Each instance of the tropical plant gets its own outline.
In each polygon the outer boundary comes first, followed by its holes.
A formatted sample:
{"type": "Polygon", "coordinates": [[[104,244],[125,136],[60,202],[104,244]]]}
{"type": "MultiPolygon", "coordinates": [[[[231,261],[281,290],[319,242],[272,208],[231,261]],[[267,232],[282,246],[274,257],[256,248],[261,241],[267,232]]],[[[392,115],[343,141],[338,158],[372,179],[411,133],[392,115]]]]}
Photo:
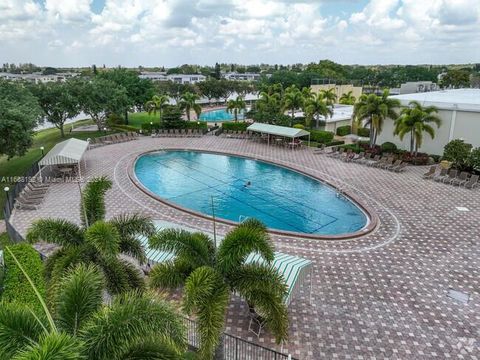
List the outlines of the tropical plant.
{"type": "Polygon", "coordinates": [[[410,101],[409,107],[403,108],[399,116],[395,121],[394,135],[398,135],[402,141],[406,134],[410,134],[410,154],[413,155],[418,153],[418,148],[422,146],[424,132],[428,133],[433,140],[435,136],[435,129],[429,124],[434,123],[438,129],[441,125],[441,119],[436,115],[438,112],[437,108],[433,106],[424,107],[418,101],[410,101]]]}
{"type": "Polygon", "coordinates": [[[325,100],[325,101],[329,107],[330,106],[333,107],[337,99],[336,91],[335,88],[331,88],[326,90],[321,90],[320,92],[325,100]]]}
{"type": "Polygon", "coordinates": [[[238,120],[238,113],[241,111],[246,109],[246,104],[243,98],[239,96],[235,100],[233,99],[229,100],[227,104],[227,110],[229,113],[233,113],[234,115],[235,122],[239,121],[238,120]]]}
{"type": "Polygon", "coordinates": [[[311,119],[315,117],[316,123],[316,129],[319,125],[320,116],[322,116],[326,119],[329,116],[333,116],[333,111],[326,101],[322,93],[318,93],[314,98],[306,101],[306,115],[307,126],[311,127],[310,126],[311,119]]]}
{"type": "Polygon", "coordinates": [[[341,104],[348,105],[354,105],[356,100],[356,98],[353,94],[353,91],[348,91],[347,93],[343,93],[339,100],[340,105],[341,104]]]}
{"type": "Polygon", "coordinates": [[[168,96],[164,95],[154,95],[151,100],[147,101],[145,104],[145,108],[147,111],[149,115],[153,113],[155,115],[156,115],[158,110],[160,121],[162,120],[162,115],[163,111],[168,104],[169,104],[169,100],[168,96]]]}
{"type": "Polygon", "coordinates": [[[219,246],[204,233],[190,233],[184,230],[170,229],[163,230],[149,239],[150,246],[155,249],[174,253],[174,260],[154,266],[150,274],[151,286],[158,288],[173,288],[184,286],[184,310],[189,314],[196,313],[200,340],[199,353],[202,359],[211,359],[220,341],[220,336],[224,327],[225,316],[231,291],[239,294],[265,318],[267,326],[275,336],[278,343],[287,339],[288,322],[287,309],[283,301],[288,291],[281,275],[270,265],[274,258],[274,250],[265,227],[262,223],[254,219],[248,219],[227,234],[219,246]],[[265,264],[245,262],[251,253],[258,253],[266,260],[265,264]]]}
{"type": "Polygon", "coordinates": [[[114,297],[110,305],[102,305],[104,282],[103,276],[95,265],[79,264],[63,275],[55,289],[51,306],[49,307],[20,263],[16,260],[37,295],[42,311],[36,312],[25,306],[17,303],[3,304],[0,308],[0,358],[17,360],[32,359],[72,360],[77,359],[113,360],[118,359],[181,359],[186,347],[184,329],[180,319],[171,306],[156,296],[131,292],[114,297]]]}
{"type": "Polygon", "coordinates": [[[138,238],[139,235],[149,236],[154,233],[154,225],[149,218],[137,214],[129,215],[120,215],[108,221],[105,220],[105,210],[104,197],[106,192],[111,186],[111,181],[104,177],[94,179],[88,183],[82,193],[81,216],[83,227],[63,219],[41,219],[33,223],[27,234],[27,241],[32,242],[44,241],[62,246],[47,258],[45,273],[51,287],[55,285],[65,270],[79,263],[94,263],[103,271],[106,281],[108,291],[114,294],[121,293],[133,289],[143,289],[143,280],[138,270],[129,262],[120,258],[120,254],[128,255],[143,263],[145,259],[144,250],[138,238]]]}
{"type": "Polygon", "coordinates": [[[190,113],[192,109],[196,114],[197,118],[200,116],[201,110],[201,106],[195,101],[199,100],[199,96],[198,95],[194,93],[187,92],[183,94],[182,95],[179,104],[181,108],[185,110],[188,121],[190,121],[190,113]]]}
{"type": "Polygon", "coordinates": [[[295,110],[303,107],[304,102],[304,98],[302,93],[294,84],[286,89],[283,99],[283,106],[284,110],[291,110],[291,122],[293,122],[295,115],[295,110]]]}
{"type": "Polygon", "coordinates": [[[446,160],[452,162],[452,166],[457,169],[461,170],[465,170],[469,168],[468,163],[471,151],[472,151],[472,145],[464,142],[465,141],[460,139],[456,139],[449,142],[444,148],[443,160],[446,160]]]}
{"type": "Polygon", "coordinates": [[[400,103],[399,100],[390,98],[388,90],[384,90],[381,96],[373,94],[368,95],[364,94],[360,97],[354,107],[354,115],[359,122],[364,122],[363,126],[367,125],[371,128],[370,145],[371,149],[375,146],[378,135],[382,130],[384,121],[387,117],[395,121],[397,119],[398,115],[395,109],[400,107],[400,103]]]}

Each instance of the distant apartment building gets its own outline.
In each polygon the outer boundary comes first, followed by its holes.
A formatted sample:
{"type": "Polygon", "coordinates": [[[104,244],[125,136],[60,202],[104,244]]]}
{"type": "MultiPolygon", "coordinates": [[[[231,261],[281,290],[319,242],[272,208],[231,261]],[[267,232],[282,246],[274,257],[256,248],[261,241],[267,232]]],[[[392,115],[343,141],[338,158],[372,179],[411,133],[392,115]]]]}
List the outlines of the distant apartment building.
{"type": "Polygon", "coordinates": [[[66,79],[74,77],[79,75],[76,73],[61,73],[46,75],[40,73],[24,74],[17,74],[0,72],[0,79],[12,81],[26,81],[38,84],[39,83],[45,83],[52,82],[65,81],[66,79]]]}
{"type": "Polygon", "coordinates": [[[352,86],[354,85],[349,84],[345,85],[329,84],[321,84],[317,85],[311,85],[311,88],[312,92],[317,93],[323,90],[326,90],[335,89],[335,93],[337,97],[337,101],[340,99],[343,94],[347,94],[351,91],[354,97],[357,99],[362,95],[362,87],[352,86]]]}
{"type": "Polygon", "coordinates": [[[148,79],[154,81],[171,81],[175,83],[182,84],[193,84],[204,81],[206,80],[206,76],[199,74],[170,74],[168,75],[164,72],[143,72],[138,76],[143,79],[148,79]]]}
{"type": "Polygon", "coordinates": [[[420,93],[434,91],[440,90],[439,89],[437,84],[430,81],[420,81],[416,82],[408,82],[400,85],[399,93],[400,95],[405,94],[420,93]]]}
{"type": "Polygon", "coordinates": [[[259,81],[261,78],[261,74],[257,73],[245,73],[229,72],[231,73],[226,73],[222,74],[222,77],[228,80],[241,81],[259,81]]]}

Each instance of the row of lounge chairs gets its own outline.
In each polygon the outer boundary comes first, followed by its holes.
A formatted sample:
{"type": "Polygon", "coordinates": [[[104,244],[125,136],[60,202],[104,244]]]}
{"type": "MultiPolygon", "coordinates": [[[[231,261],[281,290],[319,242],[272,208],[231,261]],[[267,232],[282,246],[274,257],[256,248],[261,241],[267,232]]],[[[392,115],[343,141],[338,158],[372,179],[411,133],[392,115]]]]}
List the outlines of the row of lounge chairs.
{"type": "Polygon", "coordinates": [[[101,137],[89,139],[89,144],[90,148],[102,146],[117,143],[125,142],[138,139],[138,134],[134,132],[124,132],[116,134],[101,137]]]}
{"type": "Polygon", "coordinates": [[[37,210],[41,203],[42,203],[46,193],[47,193],[49,186],[50,185],[38,182],[36,177],[35,179],[27,184],[23,190],[15,200],[15,208],[21,210],[37,210]]]}
{"type": "Polygon", "coordinates": [[[151,136],[154,137],[200,137],[204,135],[203,129],[161,129],[154,132],[153,132],[151,136]]]}
{"type": "Polygon", "coordinates": [[[354,162],[360,164],[366,165],[372,167],[393,171],[398,173],[404,171],[409,164],[401,160],[397,159],[393,156],[386,156],[374,155],[369,153],[361,152],[357,154],[349,149],[345,151],[345,148],[333,148],[332,152],[328,153],[328,156],[339,159],[345,162],[354,162]]]}
{"type": "Polygon", "coordinates": [[[465,188],[472,189],[476,187],[480,186],[479,175],[473,175],[469,173],[464,171],[460,172],[455,169],[451,169],[441,168],[438,172],[438,166],[432,166],[423,176],[424,179],[431,179],[437,182],[440,182],[457,186],[464,186],[465,188]]]}
{"type": "Polygon", "coordinates": [[[245,131],[240,131],[226,130],[222,132],[224,133],[227,138],[231,138],[244,139],[249,137],[250,136],[249,132],[245,131]]]}

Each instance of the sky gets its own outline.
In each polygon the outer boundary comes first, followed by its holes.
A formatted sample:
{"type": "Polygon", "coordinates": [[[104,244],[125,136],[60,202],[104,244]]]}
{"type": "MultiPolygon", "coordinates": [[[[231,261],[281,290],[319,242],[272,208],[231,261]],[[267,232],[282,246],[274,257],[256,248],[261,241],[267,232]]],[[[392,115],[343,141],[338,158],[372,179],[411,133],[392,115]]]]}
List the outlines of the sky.
{"type": "Polygon", "coordinates": [[[67,67],[97,65],[134,67],[139,66],[174,66],[184,64],[212,65],[216,62],[251,64],[267,63],[274,64],[308,63],[328,59],[344,64],[447,64],[480,62],[480,0],[222,0],[0,0],[0,62],[19,63],[30,62],[42,66],[67,67]]]}

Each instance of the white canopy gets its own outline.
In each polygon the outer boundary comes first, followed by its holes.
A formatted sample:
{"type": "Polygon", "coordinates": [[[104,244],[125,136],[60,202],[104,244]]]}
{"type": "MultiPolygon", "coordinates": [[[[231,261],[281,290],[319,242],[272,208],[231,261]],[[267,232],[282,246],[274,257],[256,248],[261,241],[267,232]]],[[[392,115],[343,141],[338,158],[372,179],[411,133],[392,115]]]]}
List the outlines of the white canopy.
{"type": "Polygon", "coordinates": [[[39,162],[39,166],[58,165],[75,164],[79,163],[88,147],[88,142],[73,138],[71,138],[55,145],[39,162]]]}
{"type": "Polygon", "coordinates": [[[273,125],[261,123],[254,123],[248,127],[247,130],[257,132],[278,136],[286,137],[291,138],[296,138],[304,136],[309,136],[310,132],[300,129],[288,127],[273,125]]]}

